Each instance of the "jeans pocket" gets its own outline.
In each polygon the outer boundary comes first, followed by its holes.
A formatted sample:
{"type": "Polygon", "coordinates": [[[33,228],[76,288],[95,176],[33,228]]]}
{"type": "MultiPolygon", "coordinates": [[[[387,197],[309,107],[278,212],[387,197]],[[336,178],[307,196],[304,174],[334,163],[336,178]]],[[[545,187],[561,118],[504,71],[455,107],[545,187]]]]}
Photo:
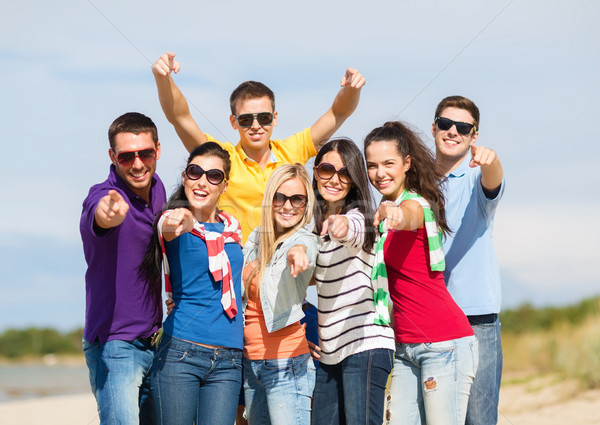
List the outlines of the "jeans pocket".
{"type": "Polygon", "coordinates": [[[179,362],[183,361],[187,358],[189,354],[187,350],[178,349],[171,346],[167,348],[166,347],[166,352],[164,356],[165,360],[171,362],[179,362]]]}
{"type": "Polygon", "coordinates": [[[273,371],[277,370],[284,371],[293,370],[294,366],[293,361],[292,363],[292,358],[285,358],[281,359],[270,359],[262,361],[262,369],[273,371]]]}
{"type": "Polygon", "coordinates": [[[237,369],[241,371],[243,370],[243,361],[241,357],[232,357],[231,359],[232,367],[237,369]]]}
{"type": "Polygon", "coordinates": [[[428,351],[441,353],[446,352],[455,351],[456,348],[454,340],[450,340],[446,341],[437,342],[429,343],[423,343],[424,348],[428,351]]]}

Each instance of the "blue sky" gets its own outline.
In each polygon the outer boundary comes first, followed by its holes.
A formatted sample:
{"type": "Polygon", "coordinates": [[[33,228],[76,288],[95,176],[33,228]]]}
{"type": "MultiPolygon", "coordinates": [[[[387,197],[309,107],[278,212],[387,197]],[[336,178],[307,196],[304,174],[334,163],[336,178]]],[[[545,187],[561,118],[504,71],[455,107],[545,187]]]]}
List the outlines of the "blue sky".
{"type": "Polygon", "coordinates": [[[425,140],[432,144],[430,129],[436,104],[445,96],[458,93],[474,99],[482,113],[479,144],[496,149],[506,170],[507,188],[496,218],[495,241],[503,276],[505,308],[527,301],[539,305],[559,305],[600,293],[599,276],[600,251],[596,246],[600,233],[594,220],[600,217],[600,201],[594,168],[600,149],[595,137],[600,93],[600,31],[596,22],[600,12],[600,3],[593,1],[562,2],[541,0],[425,2],[371,1],[242,2],[196,2],[118,1],[33,1],[4,4],[0,29],[0,110],[3,144],[0,195],[0,284],[5,302],[0,314],[0,328],[49,325],[69,330],[83,324],[85,266],[78,229],[81,204],[90,186],[105,179],[108,170],[107,129],[114,118],[127,111],[139,111],[155,119],[164,153],[157,168],[170,192],[184,163],[186,153],[160,110],[150,64],[168,49],[175,52],[183,67],[176,80],[192,106],[192,112],[202,129],[221,140],[238,141],[228,122],[228,96],[243,80],[256,79],[275,90],[280,120],[274,136],[281,138],[312,124],[331,104],[346,66],[357,67],[368,79],[357,111],[337,133],[361,143],[366,133],[390,119],[401,119],[420,129],[425,140]]]}

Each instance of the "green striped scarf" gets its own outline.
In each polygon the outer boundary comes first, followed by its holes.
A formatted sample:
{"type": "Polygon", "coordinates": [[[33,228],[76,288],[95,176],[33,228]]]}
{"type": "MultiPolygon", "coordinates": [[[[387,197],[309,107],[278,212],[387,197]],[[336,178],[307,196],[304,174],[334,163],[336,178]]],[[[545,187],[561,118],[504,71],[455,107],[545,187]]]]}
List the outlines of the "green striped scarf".
{"type": "MultiPolygon", "coordinates": [[[[388,231],[387,226],[387,220],[384,220],[379,223],[379,235],[376,243],[375,252],[375,264],[373,268],[371,279],[373,283],[375,308],[376,316],[374,322],[380,325],[386,325],[390,323],[390,319],[391,303],[389,293],[387,273],[383,250],[388,231]]],[[[445,267],[444,253],[442,247],[442,235],[439,231],[433,212],[428,202],[420,195],[416,193],[404,190],[394,203],[399,206],[404,200],[413,200],[419,203],[423,209],[424,215],[425,228],[428,241],[430,261],[430,266],[432,271],[443,271],[445,267]]]]}

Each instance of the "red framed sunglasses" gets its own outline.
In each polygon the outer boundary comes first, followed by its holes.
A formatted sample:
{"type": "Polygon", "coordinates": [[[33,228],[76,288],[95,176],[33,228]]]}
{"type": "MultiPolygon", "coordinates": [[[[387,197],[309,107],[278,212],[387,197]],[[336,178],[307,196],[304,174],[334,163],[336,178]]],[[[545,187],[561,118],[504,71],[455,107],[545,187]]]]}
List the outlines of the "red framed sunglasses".
{"type": "Polygon", "coordinates": [[[151,163],[156,160],[157,154],[156,149],[152,148],[145,149],[136,151],[128,151],[117,153],[113,151],[115,153],[117,162],[123,166],[129,166],[133,164],[136,157],[139,157],[142,162],[146,164],[151,163]]]}

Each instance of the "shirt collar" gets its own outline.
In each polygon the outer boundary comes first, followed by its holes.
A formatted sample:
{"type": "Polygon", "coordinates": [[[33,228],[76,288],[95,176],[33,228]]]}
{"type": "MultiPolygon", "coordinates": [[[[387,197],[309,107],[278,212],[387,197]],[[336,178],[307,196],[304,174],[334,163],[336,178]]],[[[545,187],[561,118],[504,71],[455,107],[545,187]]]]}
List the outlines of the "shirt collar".
{"type": "MultiPolygon", "coordinates": [[[[247,160],[254,162],[257,162],[251,158],[247,156],[246,152],[244,151],[242,147],[241,142],[238,142],[236,149],[244,161],[247,160]]],[[[279,159],[274,154],[272,149],[270,149],[270,153],[269,160],[270,163],[275,163],[279,162],[279,159]]]]}
{"type": "MultiPolygon", "coordinates": [[[[118,188],[122,190],[127,196],[130,199],[142,198],[135,194],[131,189],[121,178],[117,173],[115,165],[111,163],[108,179],[108,181],[118,188]]],[[[153,175],[151,179],[150,196],[150,201],[152,201],[152,195],[153,189],[157,181],[156,176],[157,175],[153,175]]]]}
{"type": "Polygon", "coordinates": [[[469,167],[469,163],[471,158],[469,154],[468,156],[468,153],[458,166],[457,168],[447,174],[448,177],[461,177],[465,175],[469,167]]]}

